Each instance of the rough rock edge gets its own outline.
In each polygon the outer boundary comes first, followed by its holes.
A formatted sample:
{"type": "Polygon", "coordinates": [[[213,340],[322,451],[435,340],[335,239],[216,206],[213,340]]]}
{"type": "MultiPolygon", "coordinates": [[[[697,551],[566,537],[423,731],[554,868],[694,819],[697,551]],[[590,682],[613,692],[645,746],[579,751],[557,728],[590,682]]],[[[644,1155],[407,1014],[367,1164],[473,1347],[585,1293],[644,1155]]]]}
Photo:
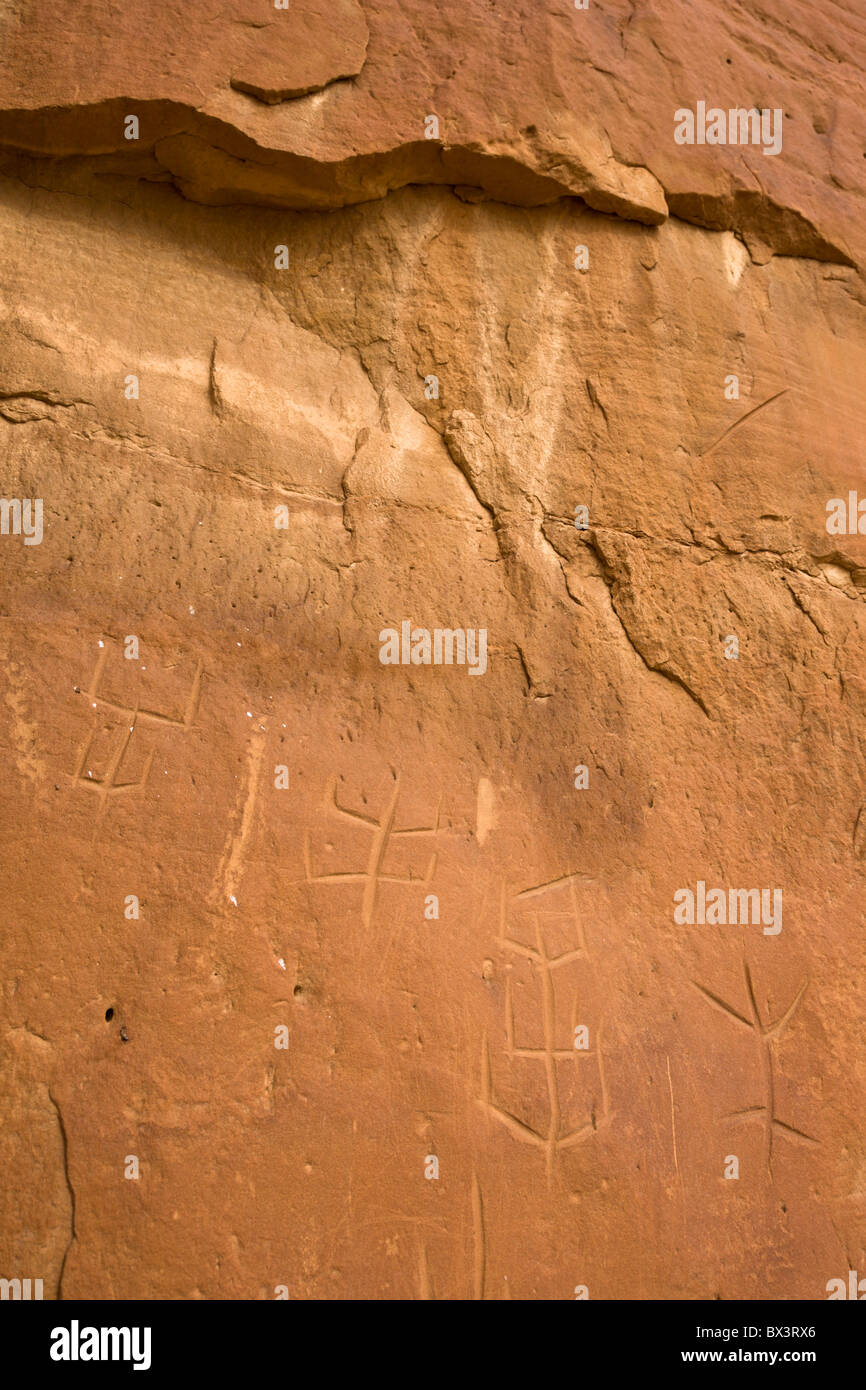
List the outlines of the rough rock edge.
{"type": "Polygon", "coordinates": [[[242,76],[231,76],[230,83],[232,89],[245,94],[266,105],[275,106],[291,100],[296,100],[325,90],[338,83],[356,80],[361,74],[365,65],[369,48],[369,30],[364,19],[365,36],[363,44],[358,46],[358,53],[354,62],[346,62],[347,71],[337,72],[324,79],[294,87],[288,86],[273,87],[254,82],[242,76]]]}
{"type": "Polygon", "coordinates": [[[105,129],[122,130],[122,117],[132,106],[154,133],[149,141],[136,142],[135,154],[150,154],[186,200],[213,206],[244,204],[318,212],[375,200],[408,185],[471,187],[491,201],[526,207],[546,205],[567,197],[579,198],[592,210],[649,226],[660,225],[670,216],[699,227],[736,232],[747,244],[753,259],[760,262],[778,254],[859,268],[845,247],[833,243],[802,213],[760,192],[732,187],[725,194],[669,193],[647,167],[622,164],[612,156],[602,168],[587,168],[574,153],[549,149],[522,131],[500,149],[477,142],[452,144],[421,140],[328,162],[286,150],[266,149],[229,123],[178,102],[142,101],[129,97],[78,107],[0,111],[0,152],[50,159],[130,156],[131,146],[101,138],[105,129]]]}
{"type": "Polygon", "coordinates": [[[359,75],[361,68],[356,71],[342,73],[321,82],[309,83],[299,87],[266,87],[239,77],[231,77],[230,82],[231,88],[253,98],[266,105],[278,105],[290,100],[296,100],[323,91],[336,83],[353,80],[359,75]]]}

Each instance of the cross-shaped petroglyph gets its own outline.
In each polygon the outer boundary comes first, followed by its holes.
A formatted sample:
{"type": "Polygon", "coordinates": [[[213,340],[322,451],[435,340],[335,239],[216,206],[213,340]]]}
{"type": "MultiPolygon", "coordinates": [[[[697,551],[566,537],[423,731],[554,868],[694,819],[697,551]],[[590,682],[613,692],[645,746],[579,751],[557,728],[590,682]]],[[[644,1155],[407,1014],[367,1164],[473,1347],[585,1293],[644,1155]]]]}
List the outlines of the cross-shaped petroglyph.
{"type": "Polygon", "coordinates": [[[760,1116],[764,1116],[765,1148],[768,1170],[772,1171],[773,1139],[776,1131],[795,1141],[817,1144],[818,1140],[778,1118],[775,1106],[775,1082],[773,1068],[772,1042],[778,1038],[795,1013],[808,986],[808,978],[804,981],[787,1010],[774,1022],[763,1023],[758,1006],[748,964],[744,963],[745,980],[750,1014],[748,1018],[700,984],[693,982],[697,988],[711,1004],[754,1033],[758,1043],[765,1086],[766,1104],[748,1107],[722,1117],[737,1122],[747,1122],[760,1116]]]}
{"type": "Polygon", "coordinates": [[[116,739],[103,777],[95,777],[85,769],[99,725],[94,726],[77,757],[73,778],[77,784],[93,788],[99,794],[103,811],[110,795],[145,787],[154,755],[147,753],[143,770],[137,780],[121,781],[121,768],[133,737],[139,725],[174,728],[188,731],[192,726],[197,712],[203,673],[202,662],[197,665],[183,714],[177,717],[137,705],[130,707],[108,699],[99,694],[110,649],[106,646],[100,650],[89,686],[85,693],[93,708],[114,714],[123,720],[123,727],[118,727],[116,739]]]}
{"type": "MultiPolygon", "coordinates": [[[[554,971],[576,960],[589,959],[577,905],[575,884],[580,875],[570,874],[526,889],[510,898],[520,905],[556,890],[567,889],[569,908],[545,914],[556,917],[567,916],[575,929],[577,945],[554,956],[548,955],[543,932],[541,911],[530,911],[536,945],[528,946],[512,937],[508,931],[509,897],[504,884],[501,901],[499,943],[503,949],[515,953],[532,962],[540,979],[543,1043],[540,1047],[522,1046],[515,1041],[513,996],[510,973],[506,978],[505,1016],[506,1054],[510,1059],[525,1058],[540,1062],[545,1067],[549,1105],[549,1121],[546,1133],[540,1132],[500,1105],[494,1097],[488,1039],[482,1041],[480,1104],[518,1139],[541,1148],[545,1153],[548,1182],[552,1179],[555,1158],[558,1153],[583,1141],[610,1122],[612,1116],[609,1107],[601,1046],[602,1024],[597,1027],[595,1050],[556,1046],[557,1023],[554,971]],[[558,1070],[559,1063],[567,1061],[577,1067],[581,1058],[596,1057],[602,1098],[599,1113],[593,1106],[589,1121],[583,1126],[564,1132],[558,1070]]],[[[575,996],[572,1013],[572,1032],[577,1019],[577,1000],[575,996]]]]}
{"type": "Polygon", "coordinates": [[[304,842],[305,877],[308,882],[320,884],[363,883],[362,918],[365,929],[369,930],[373,922],[378,896],[379,885],[383,883],[417,884],[429,884],[432,880],[437,860],[436,852],[432,854],[423,877],[411,874],[407,876],[385,872],[383,867],[391,841],[395,839],[433,835],[439,832],[441,801],[438,805],[433,826],[394,829],[401,779],[397,774],[391,796],[380,819],[341,806],[337,798],[337,777],[333,777],[328,784],[325,800],[326,808],[332,814],[362,825],[373,833],[366,868],[358,871],[343,871],[322,874],[313,872],[310,831],[306,832],[304,842]]]}

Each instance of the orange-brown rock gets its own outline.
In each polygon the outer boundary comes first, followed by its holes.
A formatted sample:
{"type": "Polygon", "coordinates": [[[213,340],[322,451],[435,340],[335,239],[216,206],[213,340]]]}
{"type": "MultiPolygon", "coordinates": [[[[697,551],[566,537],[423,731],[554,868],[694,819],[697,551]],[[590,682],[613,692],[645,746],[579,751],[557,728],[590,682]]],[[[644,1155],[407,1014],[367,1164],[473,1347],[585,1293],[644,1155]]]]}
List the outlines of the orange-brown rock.
{"type": "Polygon", "coordinates": [[[208,6],[78,4],[63,12],[41,0],[0,16],[0,372],[4,959],[0,1017],[0,1278],[40,1277],[53,1298],[569,1298],[824,1299],[828,1280],[865,1267],[861,922],[866,870],[866,536],[857,530],[863,471],[866,31],[857,7],[768,0],[757,11],[690,0],[486,3],[409,0],[224,0],[208,6]],[[782,111],[783,148],[676,143],[675,111],[698,106],[782,111]],[[755,920],[724,924],[700,909],[702,886],[740,904],[739,890],[769,890],[755,920]],[[446,629],[471,643],[464,663],[411,662],[446,629]],[[846,530],[828,531],[830,500],[845,501],[846,530]],[[390,629],[399,659],[382,664],[390,629]]]}

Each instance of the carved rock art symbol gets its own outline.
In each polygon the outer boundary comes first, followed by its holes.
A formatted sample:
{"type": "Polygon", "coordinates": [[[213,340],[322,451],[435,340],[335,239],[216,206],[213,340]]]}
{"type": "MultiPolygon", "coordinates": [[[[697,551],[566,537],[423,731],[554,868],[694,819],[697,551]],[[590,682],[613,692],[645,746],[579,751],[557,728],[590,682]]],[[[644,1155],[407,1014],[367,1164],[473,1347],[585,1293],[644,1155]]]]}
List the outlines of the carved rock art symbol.
{"type": "Polygon", "coordinates": [[[104,775],[96,777],[84,772],[99,725],[94,726],[79,752],[73,774],[75,783],[94,789],[99,795],[104,809],[110,795],[141,788],[146,785],[153,758],[153,751],[147,754],[143,770],[137,780],[122,781],[122,765],[139,725],[179,729],[185,732],[192,727],[197,713],[203,675],[202,662],[197,664],[183,714],[178,717],[140,706],[129,707],[103,697],[99,693],[109,654],[107,645],[99,653],[93,675],[86,693],[92,707],[118,716],[123,722],[117,729],[114,743],[104,775]]]}
{"type": "Polygon", "coordinates": [[[398,774],[388,804],[379,819],[342,806],[337,799],[337,776],[331,778],[326,791],[326,809],[332,814],[362,825],[373,835],[365,869],[322,874],[313,872],[310,831],[306,832],[304,842],[305,877],[308,882],[318,884],[363,883],[362,918],[365,929],[369,930],[373,923],[380,883],[393,883],[417,885],[431,883],[437,860],[437,853],[432,853],[423,876],[393,874],[385,871],[383,867],[392,839],[429,836],[439,832],[441,803],[437,807],[436,816],[433,826],[394,829],[400,788],[400,778],[398,774]]]}
{"type": "Polygon", "coordinates": [[[774,1022],[763,1023],[758,1007],[749,967],[744,962],[744,970],[750,1017],[746,1017],[716,995],[695,981],[695,986],[713,1006],[719,1009],[754,1034],[759,1047],[765,1090],[765,1104],[745,1108],[728,1114],[723,1118],[736,1122],[747,1122],[762,1116],[765,1133],[765,1152],[768,1170],[772,1172],[773,1140],[776,1131],[793,1141],[817,1144],[818,1140],[778,1118],[775,1106],[775,1081],[773,1067],[772,1044],[781,1034],[796,1012],[809,984],[808,977],[803,983],[786,1011],[774,1022]]]}
{"type": "MultiPolygon", "coordinates": [[[[536,945],[528,946],[509,935],[509,895],[502,885],[500,947],[532,962],[540,979],[543,1045],[535,1047],[520,1045],[515,1038],[514,1013],[510,974],[506,980],[505,1014],[506,1056],[511,1060],[522,1058],[536,1061],[545,1068],[549,1105],[549,1121],[546,1134],[535,1129],[495,1100],[492,1080],[489,1045],[486,1035],[482,1042],[480,1102],[487,1112],[505,1126],[514,1137],[544,1150],[548,1182],[552,1180],[555,1158],[559,1152],[580,1143],[608,1124],[612,1118],[607,1093],[602,1052],[602,1023],[596,1030],[595,1050],[582,1051],[557,1046],[556,996],[553,973],[563,966],[579,959],[589,960],[578,910],[574,884],[580,875],[568,874],[513,895],[511,900],[521,905],[559,890],[567,890],[569,908],[546,914],[568,919],[574,928],[577,945],[554,956],[548,954],[544,939],[541,910],[531,912],[536,945]],[[592,1056],[596,1057],[601,1091],[601,1106],[598,1113],[593,1105],[589,1119],[584,1125],[564,1131],[558,1067],[564,1061],[578,1068],[580,1060],[592,1056]]],[[[576,1016],[578,1002],[574,1000],[573,1023],[576,1016]]]]}

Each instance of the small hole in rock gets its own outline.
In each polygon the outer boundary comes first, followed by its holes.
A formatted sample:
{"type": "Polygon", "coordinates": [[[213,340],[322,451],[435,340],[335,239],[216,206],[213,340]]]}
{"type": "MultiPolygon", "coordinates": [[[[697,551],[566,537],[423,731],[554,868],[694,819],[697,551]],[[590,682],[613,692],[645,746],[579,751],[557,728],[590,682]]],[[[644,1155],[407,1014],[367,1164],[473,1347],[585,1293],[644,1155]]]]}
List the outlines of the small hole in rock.
{"type": "Polygon", "coordinates": [[[114,1009],[110,1007],[105,1011],[105,1019],[108,1023],[113,1019],[114,1013],[114,1009]]]}

